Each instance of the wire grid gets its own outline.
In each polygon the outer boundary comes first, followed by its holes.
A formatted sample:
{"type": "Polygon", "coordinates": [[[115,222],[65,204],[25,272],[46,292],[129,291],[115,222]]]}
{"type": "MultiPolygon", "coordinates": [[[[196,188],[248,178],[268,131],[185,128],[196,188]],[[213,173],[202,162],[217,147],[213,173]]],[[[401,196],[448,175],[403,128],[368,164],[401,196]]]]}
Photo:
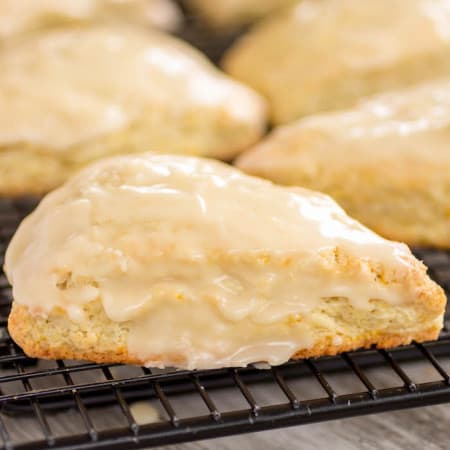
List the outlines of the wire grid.
{"type": "MultiPolygon", "coordinates": [[[[2,273],[0,277],[0,437],[4,449],[91,449],[95,448],[122,449],[126,445],[139,448],[301,424],[403,408],[440,403],[450,401],[450,378],[446,367],[450,353],[449,333],[446,326],[438,342],[401,347],[390,351],[376,350],[349,352],[336,357],[292,361],[282,366],[262,370],[254,367],[203,371],[163,371],[135,367],[67,361],[46,362],[28,359],[8,336],[6,326],[11,298],[10,289],[2,273]],[[158,420],[143,424],[133,408],[137,400],[144,400],[158,412],[158,420]],[[28,428],[31,422],[41,435],[30,441],[16,435],[22,419],[28,428]],[[96,422],[111,408],[115,408],[115,421],[99,427],[96,422]],[[64,420],[78,425],[62,435],[56,423],[64,420]],[[277,401],[269,400],[260,393],[278,392],[277,401]],[[423,380],[416,370],[419,366],[426,369],[427,378],[423,380]],[[350,377],[353,382],[342,391],[340,383],[350,377]],[[384,373],[384,384],[379,381],[379,373],[384,373]]],[[[36,203],[31,199],[19,201],[0,200],[0,255],[4,253],[8,241],[21,219],[36,203]]],[[[443,251],[420,250],[415,253],[430,266],[430,273],[449,293],[450,289],[450,254],[443,251]]]]}

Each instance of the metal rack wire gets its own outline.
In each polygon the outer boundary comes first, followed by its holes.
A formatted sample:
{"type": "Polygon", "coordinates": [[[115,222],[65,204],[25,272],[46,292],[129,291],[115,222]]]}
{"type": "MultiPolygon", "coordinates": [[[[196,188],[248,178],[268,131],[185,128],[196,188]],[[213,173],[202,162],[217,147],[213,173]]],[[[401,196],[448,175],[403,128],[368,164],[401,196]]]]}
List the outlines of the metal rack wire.
{"type": "MultiPolygon", "coordinates": [[[[450,354],[450,336],[445,328],[438,342],[401,347],[390,351],[372,350],[345,353],[340,356],[312,360],[292,361],[282,366],[261,370],[253,367],[204,371],[165,371],[123,366],[65,361],[47,362],[31,360],[9,339],[6,326],[11,298],[10,289],[4,277],[0,274],[0,441],[5,449],[106,449],[139,448],[301,424],[403,408],[435,404],[450,401],[450,376],[446,368],[450,354]],[[144,400],[158,410],[159,419],[152,423],[141,424],[132,407],[139,400],[144,400]],[[28,425],[31,421],[39,428],[41,436],[28,442],[20,433],[21,421],[28,425]],[[105,408],[115,410],[114,423],[99,427],[96,420],[105,408]],[[61,434],[56,421],[69,420],[77,425],[76,432],[61,434]],[[261,386],[264,392],[277,391],[279,401],[267,403],[261,395],[261,386]],[[340,381],[351,376],[353,380],[352,389],[340,393],[340,381]],[[427,369],[428,379],[419,379],[414,369],[419,365],[427,369]],[[378,375],[381,371],[385,374],[384,383],[380,384],[378,375]],[[307,389],[301,389],[304,382],[308,383],[307,389]]],[[[35,204],[33,200],[20,201],[0,200],[0,254],[4,253],[7,242],[22,216],[35,204]]],[[[431,275],[450,293],[450,254],[443,251],[418,250],[417,254],[429,265],[431,275]]]]}

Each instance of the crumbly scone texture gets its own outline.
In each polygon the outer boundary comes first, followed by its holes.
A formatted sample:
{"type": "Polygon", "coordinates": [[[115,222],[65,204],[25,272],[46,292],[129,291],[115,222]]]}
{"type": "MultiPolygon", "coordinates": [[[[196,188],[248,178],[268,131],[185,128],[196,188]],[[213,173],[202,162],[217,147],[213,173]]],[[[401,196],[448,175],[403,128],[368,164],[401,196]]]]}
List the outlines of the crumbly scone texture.
{"type": "Polygon", "coordinates": [[[209,114],[208,121],[200,109],[184,117],[172,118],[165,117],[162,112],[156,115],[150,111],[147,115],[143,114],[141,124],[135,124],[128,130],[99,138],[58,152],[51,148],[44,148],[27,145],[0,146],[0,196],[14,197],[28,195],[42,195],[61,185],[72,175],[90,163],[100,158],[123,154],[140,153],[146,151],[152,151],[156,153],[163,153],[214,157],[220,159],[227,160],[255,144],[261,136],[265,127],[263,119],[258,126],[250,127],[246,124],[236,122],[224,111],[217,116],[216,120],[209,114]]]}
{"type": "Polygon", "coordinates": [[[329,111],[349,107],[361,98],[450,74],[450,39],[440,31],[450,27],[450,17],[447,0],[435,0],[433,14],[428,14],[429,0],[381,0],[366,2],[358,0],[330,0],[326,1],[304,0],[296,6],[264,20],[243,36],[227,51],[222,64],[226,72],[251,86],[266,96],[271,107],[271,119],[274,124],[282,124],[321,111],[329,111]]]}
{"type": "MultiPolygon", "coordinates": [[[[285,329],[307,326],[315,335],[315,344],[309,348],[299,348],[291,357],[298,358],[326,356],[375,345],[379,348],[387,348],[408,344],[414,340],[420,342],[437,339],[442,325],[446,299],[442,289],[423,273],[423,264],[411,257],[412,268],[401,280],[396,273],[384,273],[380,265],[373,265],[371,269],[375,277],[380,278],[388,286],[392,283],[403,283],[407,286],[414,285],[415,296],[410,303],[401,305],[390,305],[382,300],[372,299],[370,310],[363,311],[355,309],[346,298],[334,297],[325,299],[308,315],[301,317],[295,315],[287,317],[279,326],[285,329]]],[[[98,362],[140,364],[145,362],[128,353],[127,339],[130,328],[128,322],[118,323],[107,318],[100,299],[84,305],[88,320],[81,322],[71,321],[63,310],[54,310],[46,317],[30,313],[28,307],[14,303],[9,319],[8,328],[11,336],[23,349],[28,356],[52,359],[80,359],[98,362]]],[[[360,263],[338,253],[326,255],[328,262],[335,260],[343,270],[356,270],[360,263]]],[[[151,361],[169,359],[182,366],[186,357],[181,353],[169,355],[152,355],[151,361]]]]}
{"type": "MultiPolygon", "coordinates": [[[[127,338],[129,330],[126,323],[114,322],[107,318],[100,304],[92,305],[89,309],[90,314],[89,321],[81,325],[70,320],[65,313],[56,311],[46,318],[31,314],[27,307],[15,304],[10,315],[8,325],[11,336],[29,357],[49,359],[76,359],[93,361],[99,363],[112,363],[141,364],[145,363],[129,353],[127,347],[127,338]]],[[[442,327],[437,324],[429,325],[425,324],[402,333],[398,327],[402,325],[398,320],[403,315],[398,311],[389,319],[392,323],[392,329],[366,329],[353,325],[348,335],[335,334],[329,330],[325,332],[318,327],[317,331],[321,337],[313,347],[299,350],[291,357],[298,358],[329,356],[361,348],[368,348],[374,345],[378,348],[390,348],[401,345],[407,345],[413,341],[420,342],[436,340],[442,327]]],[[[361,317],[353,317],[350,310],[344,309],[337,313],[343,315],[347,312],[352,319],[364,321],[361,317]]],[[[182,354],[170,356],[172,361],[185,362],[182,354]]],[[[152,355],[151,360],[158,361],[164,359],[165,355],[152,355]]]]}

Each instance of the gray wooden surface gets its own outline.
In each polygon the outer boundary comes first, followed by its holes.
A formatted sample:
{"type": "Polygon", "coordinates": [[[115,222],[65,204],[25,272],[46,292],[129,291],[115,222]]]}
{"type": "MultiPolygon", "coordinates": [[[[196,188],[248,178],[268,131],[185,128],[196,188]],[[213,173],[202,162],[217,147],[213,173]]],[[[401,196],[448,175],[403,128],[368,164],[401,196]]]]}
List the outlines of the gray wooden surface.
{"type": "MultiPolygon", "coordinates": [[[[354,418],[255,433],[194,442],[185,444],[172,445],[158,448],[168,450],[263,450],[267,449],[280,450],[294,449],[309,450],[325,449],[344,450],[378,450],[382,449],[397,450],[434,450],[450,448],[450,405],[439,405],[354,418]]],[[[35,437],[39,435],[38,431],[29,427],[20,428],[17,423],[17,432],[27,441],[29,437],[35,437]]],[[[60,426],[66,430],[73,428],[69,421],[74,416],[69,412],[65,421],[61,419],[60,426]]]]}
{"type": "Polygon", "coordinates": [[[450,448],[450,405],[443,405],[381,414],[296,427],[241,436],[235,436],[181,445],[165,446],[164,450],[267,450],[286,450],[290,449],[313,450],[321,449],[346,450],[437,450],[450,448]]]}
{"type": "MultiPolygon", "coordinates": [[[[368,449],[406,449],[429,450],[450,448],[450,404],[385,413],[256,433],[164,447],[168,450],[187,450],[202,449],[209,450],[292,449],[368,449]]],[[[2,414],[2,418],[14,442],[25,442],[43,437],[35,421],[24,415],[13,417],[2,414]]],[[[63,436],[84,430],[79,413],[73,408],[56,414],[47,414],[46,418],[52,431],[55,436],[63,436]]],[[[125,418],[118,407],[104,407],[100,409],[89,408],[89,412],[97,429],[102,430],[112,427],[126,426],[125,418]]],[[[205,407],[197,395],[188,394],[169,398],[180,418],[207,413],[205,407]]],[[[246,408],[245,400],[235,390],[224,389],[209,392],[221,411],[246,408]]],[[[300,399],[304,399],[324,396],[322,389],[312,377],[302,377],[289,380],[290,387],[300,399]]],[[[352,374],[327,374],[327,378],[338,394],[342,394],[364,390],[358,379],[352,374]]],[[[390,386],[401,386],[403,382],[387,367],[366,369],[366,373],[378,389],[390,386]]],[[[432,366],[414,363],[405,363],[401,365],[416,383],[440,380],[432,366]]],[[[282,393],[266,384],[252,386],[252,393],[261,405],[285,401],[282,393]]],[[[146,399],[138,404],[150,408],[149,421],[159,416],[164,421],[164,412],[158,401],[146,399]]],[[[56,377],[50,379],[32,380],[32,388],[55,386],[63,382],[56,377]]],[[[103,376],[99,370],[98,373],[76,374],[74,382],[81,382],[101,380],[103,376]]],[[[125,368],[113,369],[114,377],[119,378],[130,376],[135,369],[125,368]]],[[[19,384],[12,384],[9,388],[10,392],[17,391],[21,388],[19,384]]],[[[449,370],[450,360],[440,361],[449,370]]],[[[135,402],[130,405],[132,412],[138,411],[135,402]]],[[[53,364],[47,361],[43,367],[53,364]]],[[[146,420],[145,414],[139,420],[146,420]]]]}

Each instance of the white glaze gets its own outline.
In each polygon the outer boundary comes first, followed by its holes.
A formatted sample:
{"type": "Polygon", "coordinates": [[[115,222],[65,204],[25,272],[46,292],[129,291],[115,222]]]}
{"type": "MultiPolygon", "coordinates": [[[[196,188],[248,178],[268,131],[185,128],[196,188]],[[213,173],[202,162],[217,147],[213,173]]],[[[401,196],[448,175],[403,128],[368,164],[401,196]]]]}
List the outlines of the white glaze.
{"type": "Polygon", "coordinates": [[[59,153],[60,157],[76,161],[90,161],[104,148],[113,145],[106,139],[111,135],[120,142],[123,134],[129,135],[122,152],[132,145],[139,151],[173,148],[190,153],[201,154],[206,152],[209,144],[212,153],[219,148],[225,156],[233,154],[262,130],[265,120],[265,103],[257,94],[218,71],[204,56],[184,42],[161,32],[120,27],[98,26],[48,31],[23,40],[3,50],[0,55],[0,148],[21,148],[25,151],[34,148],[37,152],[59,153]],[[247,136],[242,140],[230,140],[229,133],[247,136]],[[230,148],[222,149],[224,144],[229,143],[230,148]]]}
{"type": "MultiPolygon", "coordinates": [[[[388,170],[409,168],[410,173],[417,173],[418,178],[422,167],[441,168],[450,165],[450,77],[428,82],[406,89],[380,95],[362,101],[351,109],[330,113],[314,115],[277,128],[262,142],[246,152],[238,160],[236,165],[246,171],[274,176],[273,180],[281,180],[277,173],[294,173],[297,166],[299,174],[306,174],[320,190],[338,173],[345,170],[350,173],[352,167],[384,167],[388,170]]],[[[436,175],[444,172],[433,170],[436,175]]]]}
{"type": "Polygon", "coordinates": [[[298,349],[315,345],[308,327],[289,327],[289,321],[312,311],[324,297],[347,297],[355,308],[368,310],[372,299],[382,299],[395,305],[410,301],[412,293],[402,286],[386,286],[377,280],[364,262],[371,261],[401,274],[409,270],[410,252],[405,245],[385,240],[348,217],[329,197],[307,190],[285,188],[245,175],[233,168],[212,160],[147,154],[105,160],[87,168],[58,190],[48,195],[20,227],[7,250],[5,268],[16,303],[27,305],[37,314],[46,314],[56,306],[65,309],[74,321],[84,321],[82,306],[89,301],[100,299],[109,318],[119,322],[130,321],[129,352],[151,365],[164,366],[206,367],[237,366],[259,361],[277,364],[284,362],[298,349]],[[359,258],[362,265],[355,270],[340,270],[322,258],[323,252],[337,248],[345,253],[359,258]]]}
{"type": "MultiPolygon", "coordinates": [[[[380,95],[362,101],[352,109],[321,115],[313,116],[297,122],[307,127],[322,129],[324,132],[350,140],[355,139],[379,139],[386,138],[397,139],[398,144],[402,138],[411,138],[410,144],[420,135],[427,132],[433,133],[450,128],[450,78],[443,78],[425,83],[406,89],[380,95]]],[[[379,147],[378,152],[390,153],[393,149],[383,145],[379,147]]],[[[420,150],[418,145],[413,145],[409,152],[415,152],[420,150]]]]}

